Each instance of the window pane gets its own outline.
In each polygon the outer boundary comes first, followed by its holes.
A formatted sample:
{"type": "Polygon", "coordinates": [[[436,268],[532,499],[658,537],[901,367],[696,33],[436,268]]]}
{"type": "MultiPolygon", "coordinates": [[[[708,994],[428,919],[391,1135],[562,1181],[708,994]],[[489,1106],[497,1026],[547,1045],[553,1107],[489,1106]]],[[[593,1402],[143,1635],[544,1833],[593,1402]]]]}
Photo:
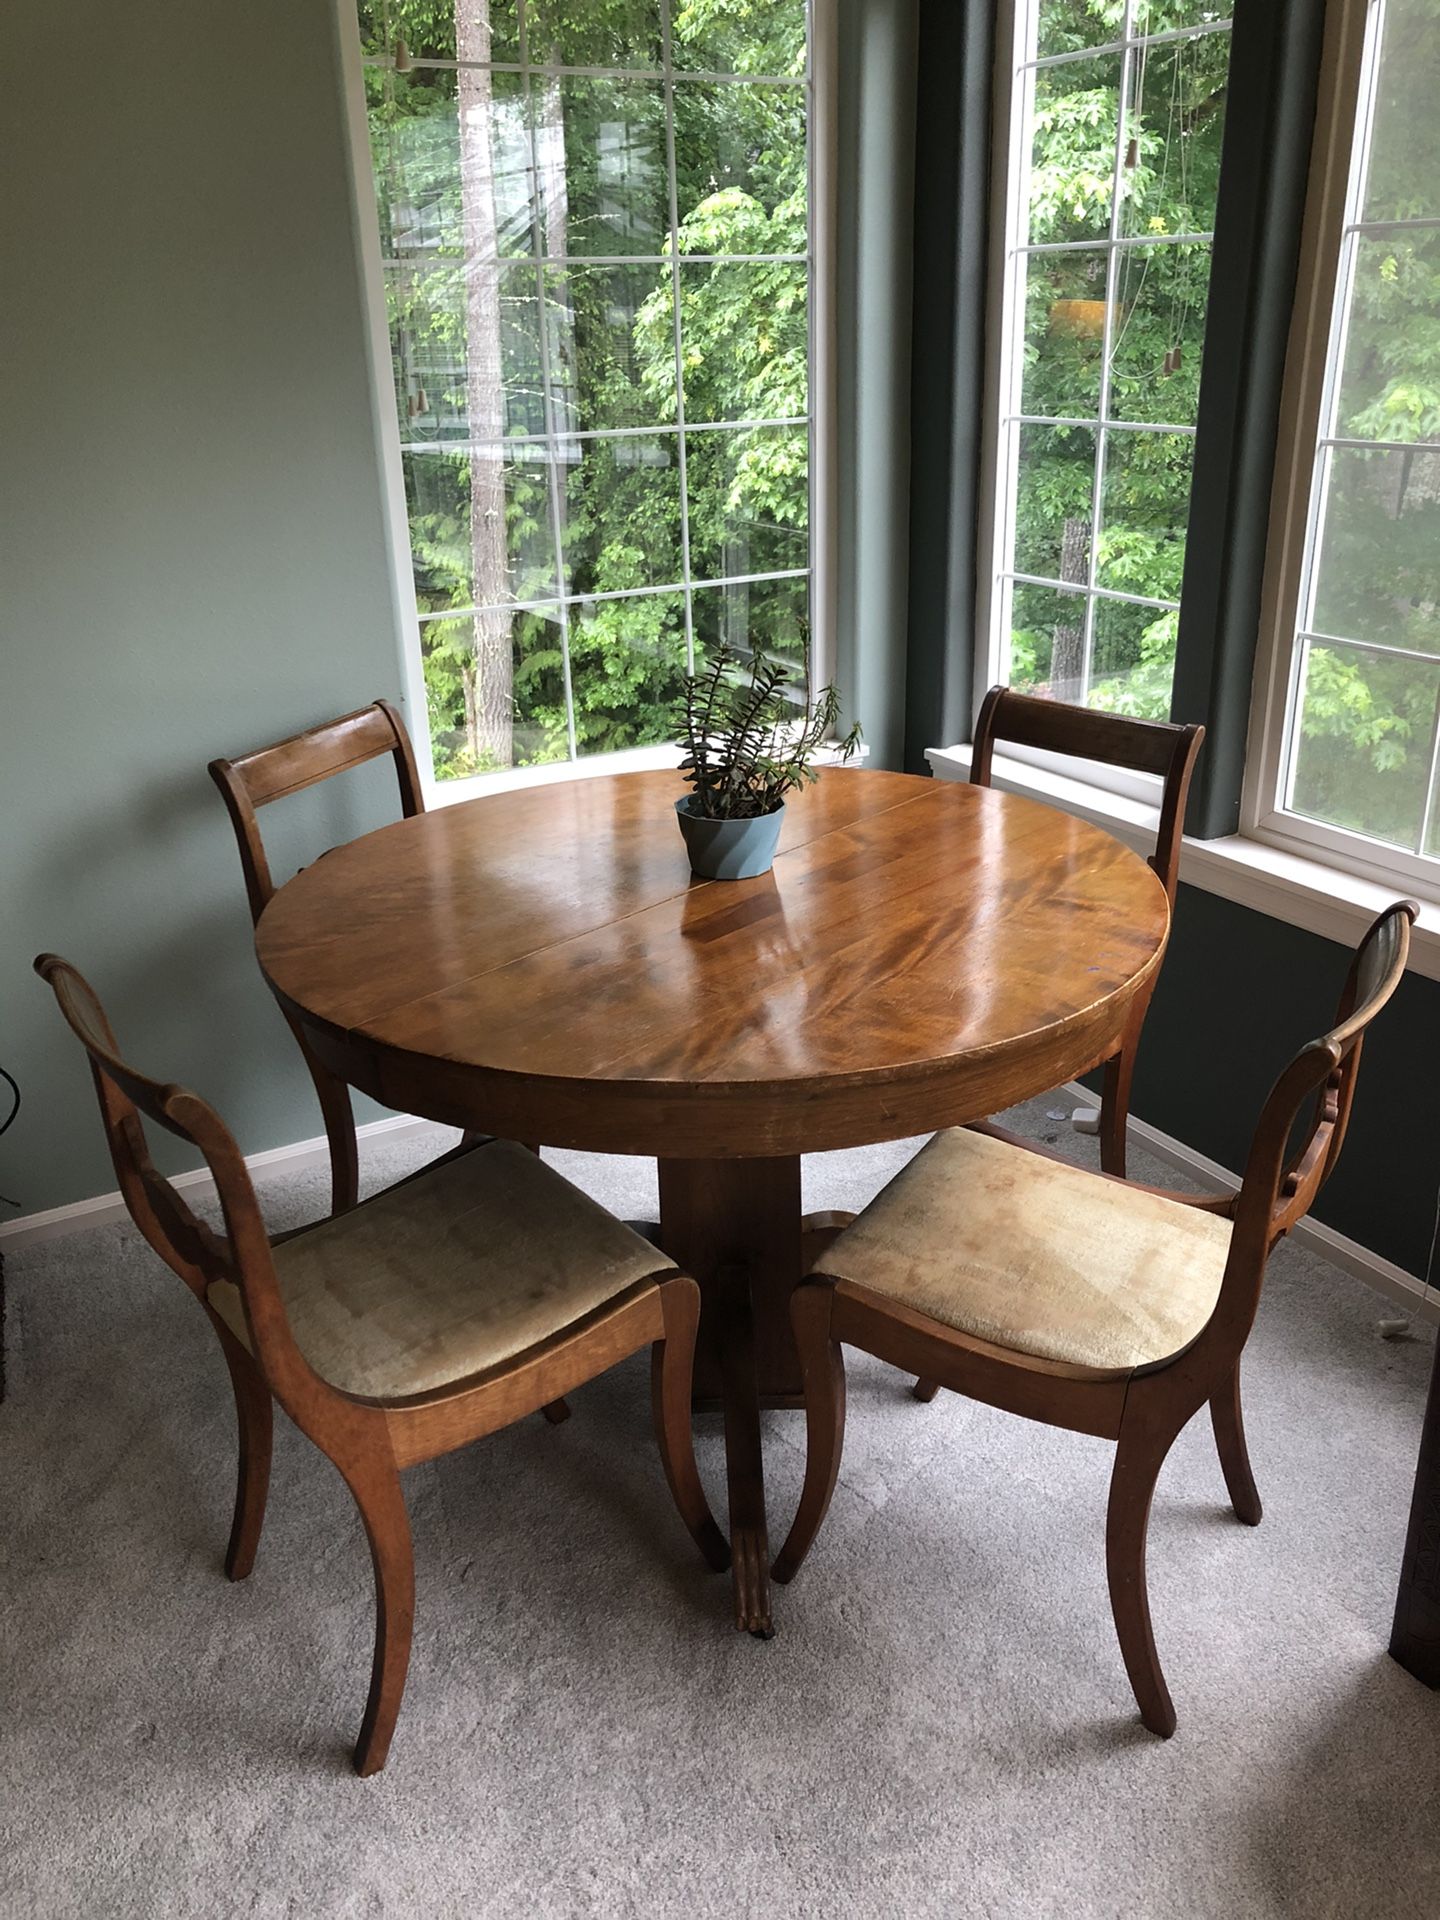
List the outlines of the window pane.
{"type": "Polygon", "coordinates": [[[567,593],[582,595],[680,583],[683,569],[680,547],[680,495],[677,434],[563,442],[558,450],[565,478],[565,525],[563,538],[567,593]]]}
{"type": "Polygon", "coordinates": [[[759,651],[771,658],[789,663],[793,671],[791,690],[798,705],[802,701],[805,685],[804,672],[810,637],[808,578],[800,578],[697,589],[692,597],[697,671],[722,640],[743,657],[759,651]]]}
{"type": "Polygon", "coordinates": [[[1357,649],[1311,643],[1304,671],[1291,805],[1302,814],[1410,848],[1419,843],[1440,685],[1440,670],[1428,664],[1366,654],[1357,649]]]}
{"type": "Polygon", "coordinates": [[[683,80],[676,82],[674,97],[677,193],[681,251],[692,253],[800,253],[806,249],[804,96],[801,88],[730,83],[710,86],[683,80]]]}
{"type": "Polygon", "coordinates": [[[536,279],[534,266],[476,267],[468,277],[460,261],[434,266],[395,265],[387,269],[387,290],[397,403],[402,439],[410,441],[493,439],[508,433],[542,433],[545,427],[536,279]]]}
{"type": "Polygon", "coordinates": [[[1082,689],[1086,598],[1082,592],[1067,593],[1017,582],[1013,587],[1007,682],[1012,686],[1064,700],[1079,700],[1082,689]]]}
{"type": "Polygon", "coordinates": [[[1139,48],[1132,54],[1129,91],[1130,109],[1122,167],[1122,232],[1133,235],[1183,232],[1208,233],[1213,228],[1228,70],[1229,38],[1224,33],[1139,48]]]}
{"type": "Polygon", "coordinates": [[[683,594],[639,596],[617,601],[584,603],[570,610],[570,653],[578,753],[585,755],[661,743],[675,738],[674,712],[682,694],[687,668],[683,594]]]}
{"type": "Polygon", "coordinates": [[[421,647],[436,778],[458,778],[503,768],[567,759],[562,635],[559,607],[541,611],[496,609],[422,623],[421,647]]]}
{"type": "Polygon", "coordinates": [[[1088,584],[1097,435],[1083,428],[1019,427],[1018,476],[1015,536],[1015,570],[1065,582],[1088,584]]]}
{"type": "Polygon", "coordinates": [[[1036,70],[1034,83],[1033,140],[1028,190],[1030,244],[1099,238],[1108,235],[1111,217],[1122,62],[1119,53],[1036,70]]]}
{"type": "Polygon", "coordinates": [[[672,423],[676,420],[672,310],[669,266],[576,266],[545,268],[557,429],[584,430],[672,423]]]}
{"type": "Polygon", "coordinates": [[[407,453],[404,462],[417,602],[423,610],[544,598],[556,593],[554,550],[549,521],[548,458],[543,445],[472,447],[451,454],[407,453]]]}
{"type": "Polygon", "coordinates": [[[1440,450],[1393,453],[1334,450],[1330,456],[1326,500],[1318,558],[1313,627],[1320,632],[1440,655],[1440,450]]]}
{"type": "Polygon", "coordinates": [[[1030,255],[1026,265],[1025,337],[1020,410],[1032,416],[1098,418],[1104,344],[1107,254],[1098,249],[1084,252],[1030,255]]]}
{"type": "Polygon", "coordinates": [[[1173,610],[1097,597],[1095,604],[1091,673],[1088,706],[1134,717],[1169,720],[1178,614],[1173,610]]]}
{"type": "Polygon", "coordinates": [[[383,95],[370,109],[372,151],[383,251],[387,257],[445,254],[474,259],[532,251],[530,145],[520,76],[470,70],[383,76],[383,95]]]}
{"type": "Polygon", "coordinates": [[[1117,256],[1116,323],[1112,348],[1110,417],[1115,420],[1191,425],[1196,417],[1211,255],[1209,243],[1125,248],[1117,256]]]}
{"type": "Polygon", "coordinates": [[[735,72],[775,75],[802,73],[805,56],[805,0],[774,0],[760,8],[751,0],[672,0],[672,60],[676,71],[735,72]]]}
{"type": "Polygon", "coordinates": [[[1107,434],[1097,572],[1097,584],[1128,593],[1179,600],[1183,568],[1194,446],[1191,436],[1112,430],[1107,434]]]}
{"type": "MultiPolygon", "coordinates": [[[[807,270],[803,261],[744,262],[733,264],[681,263],[682,352],[686,420],[694,421],[797,418],[805,415],[808,404],[807,270]]],[[[669,297],[663,300],[665,326],[669,326],[669,297]]]]}
{"type": "Polygon", "coordinates": [[[1122,37],[1124,9],[1123,0],[1040,0],[1038,11],[1038,54],[1042,56],[1062,54],[1085,47],[1117,41],[1122,37]]]}
{"type": "Polygon", "coordinates": [[[1335,431],[1342,437],[1394,440],[1440,440],[1440,229],[1424,227],[1360,239],[1356,247],[1349,323],[1335,431]]]}
{"type": "Polygon", "coordinates": [[[659,70],[662,60],[659,0],[579,0],[527,0],[528,57],[532,64],[595,67],[639,67],[659,70]]]}
{"type": "Polygon", "coordinates": [[[1440,128],[1435,109],[1440,87],[1440,24],[1431,0],[1387,0],[1376,93],[1373,133],[1364,204],[1364,218],[1391,220],[1440,215],[1440,128]]]}
{"type": "Polygon", "coordinates": [[[422,0],[420,4],[384,4],[384,0],[360,0],[359,10],[363,48],[366,53],[393,54],[395,40],[403,38],[411,57],[417,60],[446,60],[515,62],[519,57],[516,0],[458,0],[454,7],[422,0]],[[384,38],[388,15],[390,43],[384,38]]]}
{"type": "Polygon", "coordinates": [[[687,480],[692,577],[699,580],[801,568],[808,564],[808,431],[803,427],[687,435],[687,480]]]}
{"type": "Polygon", "coordinates": [[[657,256],[665,249],[669,228],[662,85],[654,80],[566,78],[533,80],[532,96],[545,251],[552,256],[657,256]]]}

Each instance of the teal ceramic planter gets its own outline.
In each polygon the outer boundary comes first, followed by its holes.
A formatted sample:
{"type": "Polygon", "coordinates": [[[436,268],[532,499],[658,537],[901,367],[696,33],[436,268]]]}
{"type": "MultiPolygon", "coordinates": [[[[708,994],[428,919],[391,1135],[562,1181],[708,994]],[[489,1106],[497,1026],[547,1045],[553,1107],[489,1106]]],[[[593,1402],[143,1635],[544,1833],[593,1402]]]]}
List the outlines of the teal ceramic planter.
{"type": "Polygon", "coordinates": [[[784,803],[768,814],[742,819],[713,819],[690,811],[692,795],[686,795],[676,802],[676,814],[690,859],[692,873],[710,879],[735,880],[759,876],[771,869],[785,812],[784,803]]]}

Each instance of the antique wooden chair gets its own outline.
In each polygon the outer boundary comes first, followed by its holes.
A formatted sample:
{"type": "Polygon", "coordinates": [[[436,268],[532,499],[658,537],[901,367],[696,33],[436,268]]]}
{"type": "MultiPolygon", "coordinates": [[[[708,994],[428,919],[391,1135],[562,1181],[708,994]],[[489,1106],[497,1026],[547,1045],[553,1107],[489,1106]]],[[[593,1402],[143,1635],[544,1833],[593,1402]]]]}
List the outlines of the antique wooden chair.
{"type": "Polygon", "coordinates": [[[457,1449],[534,1412],[648,1344],[652,1347],[653,1415],[664,1471],[683,1522],[714,1569],[727,1567],[730,1553],[707,1504],[694,1461],[689,1411],[700,1292],[660,1254],[520,1146],[497,1140],[464,1147],[354,1209],[271,1243],[238,1145],[211,1108],[193,1093],[146,1078],[125,1063],[99,1001],[77,970],[55,955],[35,962],[89,1056],[110,1151],[129,1212],[147,1241],[195,1294],[216,1332],[233,1384],[239,1429],[239,1476],[225,1571],[236,1581],[252,1570],[265,1508],[271,1450],[272,1396],[339,1469],[357,1503],[373,1557],[378,1623],[370,1690],[353,1759],[358,1773],[373,1774],[385,1763],[406,1680],[414,1609],[413,1551],[399,1470],[457,1449]],[[142,1121],[154,1122],[198,1148],[214,1177],[226,1231],[214,1233],[151,1164],[142,1121]]]}
{"type": "Polygon", "coordinates": [[[1042,1149],[1020,1147],[983,1127],[939,1133],[818,1260],[819,1271],[794,1292],[791,1312],[802,1363],[807,1414],[807,1468],[796,1519],[773,1567],[776,1581],[789,1581],[803,1562],[828,1509],[841,1458],[845,1412],[844,1343],[992,1405],[1116,1442],[1106,1533],[1109,1588],[1121,1650],[1145,1726],[1167,1738],[1177,1724],[1151,1629],[1145,1569],[1146,1534],[1153,1489],[1172,1442],[1200,1407],[1209,1404],[1220,1461],[1235,1513],[1252,1526],[1262,1518],[1242,1424],[1239,1370],[1271,1248],[1305,1215],[1339,1156],[1351,1108],[1364,1033],[1402,978],[1416,905],[1392,905],[1369,929],[1351,966],[1333,1029],[1300,1050],[1276,1082],[1259,1118],[1238,1194],[1212,1197],[1172,1194],[1074,1167],[1042,1149]],[[1314,1104],[1296,1150],[1289,1146],[1309,1102],[1314,1104]]]}
{"type": "MultiPolygon", "coordinates": [[[[226,803],[236,835],[252,919],[256,922],[276,890],[257,818],[258,809],[388,753],[395,762],[402,815],[407,818],[424,810],[424,800],[412,747],[401,714],[388,702],[380,700],[365,708],[234,760],[215,759],[208,768],[226,803]]],[[[355,1205],[358,1198],[358,1156],[350,1090],[315,1058],[298,1023],[288,1021],[314,1085],[322,1113],[332,1170],[332,1211],[338,1214],[355,1205]]]]}
{"type": "MultiPolygon", "coordinates": [[[[1155,850],[1148,863],[1162,881],[1173,912],[1187,796],[1204,729],[1201,725],[1178,726],[1098,712],[996,686],[986,696],[976,725],[971,766],[971,784],[990,786],[996,740],[1162,776],[1162,790],[1155,850]]],[[[1099,1129],[1102,1170],[1124,1177],[1131,1082],[1140,1038],[1154,983],[1132,1001],[1121,1049],[1104,1066],[1099,1129]]],[[[938,1383],[921,1378],[913,1387],[915,1399],[933,1401],[938,1383]]]]}
{"type": "MultiPolygon", "coordinates": [[[[1163,884],[1172,908],[1175,902],[1181,844],[1189,786],[1204,733],[1203,726],[1160,723],[1089,710],[996,686],[987,694],[977,722],[971,762],[971,784],[990,786],[996,742],[1001,741],[1160,776],[1162,781],[1156,846],[1148,862],[1163,884]]],[[[1126,1166],[1126,1133],[1135,1056],[1150,996],[1148,992],[1131,1003],[1129,1024],[1120,1050],[1105,1066],[1100,1125],[1102,1168],[1123,1177],[1126,1166]]]]}

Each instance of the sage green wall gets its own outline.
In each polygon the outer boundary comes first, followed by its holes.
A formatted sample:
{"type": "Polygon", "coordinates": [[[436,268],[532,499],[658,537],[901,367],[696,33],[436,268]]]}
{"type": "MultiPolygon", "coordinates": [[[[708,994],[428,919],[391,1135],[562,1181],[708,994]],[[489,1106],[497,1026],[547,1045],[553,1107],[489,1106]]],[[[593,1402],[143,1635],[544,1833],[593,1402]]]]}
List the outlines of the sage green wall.
{"type": "MultiPolygon", "coordinates": [[[[0,121],[1,253],[0,558],[0,1057],[24,1088],[21,1118],[0,1143],[0,1190],[30,1212],[114,1188],[82,1057],[28,963],[42,947],[61,951],[91,975],[138,1060],[210,1096],[251,1150],[318,1133],[319,1117],[297,1054],[255,969],[233,840],[205,764],[378,696],[400,694],[331,0],[254,0],[247,7],[68,0],[65,6],[13,9],[4,30],[14,76],[0,121]]],[[[295,857],[376,821],[389,798],[367,768],[344,799],[330,791],[292,803],[295,857]]]]}

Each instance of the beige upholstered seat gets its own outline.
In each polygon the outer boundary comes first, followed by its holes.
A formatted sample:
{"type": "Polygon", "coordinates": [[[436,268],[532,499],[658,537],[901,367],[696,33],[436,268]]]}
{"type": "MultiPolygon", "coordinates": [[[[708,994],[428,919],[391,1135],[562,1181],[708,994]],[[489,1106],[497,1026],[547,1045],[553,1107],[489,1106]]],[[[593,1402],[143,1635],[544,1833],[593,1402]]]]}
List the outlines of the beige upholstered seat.
{"type": "Polygon", "coordinates": [[[1166,1359],[1188,1345],[1207,1323],[1217,1301],[1231,1237],[1230,1220],[1106,1179],[985,1135],[960,1129],[939,1133],[824,1254],[822,1271],[887,1296],[948,1326],[1014,1352],[1118,1373],[1166,1359]]]}
{"type": "MultiPolygon", "coordinates": [[[[663,1254],[518,1145],[493,1140],[433,1167],[344,1214],[325,1220],[273,1249],[279,1285],[293,1337],[308,1362],[328,1384],[348,1394],[386,1401],[425,1392],[496,1366],[582,1318],[669,1264],[663,1254]]],[[[208,1287],[209,1304],[243,1342],[249,1342],[238,1287],[222,1279],[208,1287]]]]}

